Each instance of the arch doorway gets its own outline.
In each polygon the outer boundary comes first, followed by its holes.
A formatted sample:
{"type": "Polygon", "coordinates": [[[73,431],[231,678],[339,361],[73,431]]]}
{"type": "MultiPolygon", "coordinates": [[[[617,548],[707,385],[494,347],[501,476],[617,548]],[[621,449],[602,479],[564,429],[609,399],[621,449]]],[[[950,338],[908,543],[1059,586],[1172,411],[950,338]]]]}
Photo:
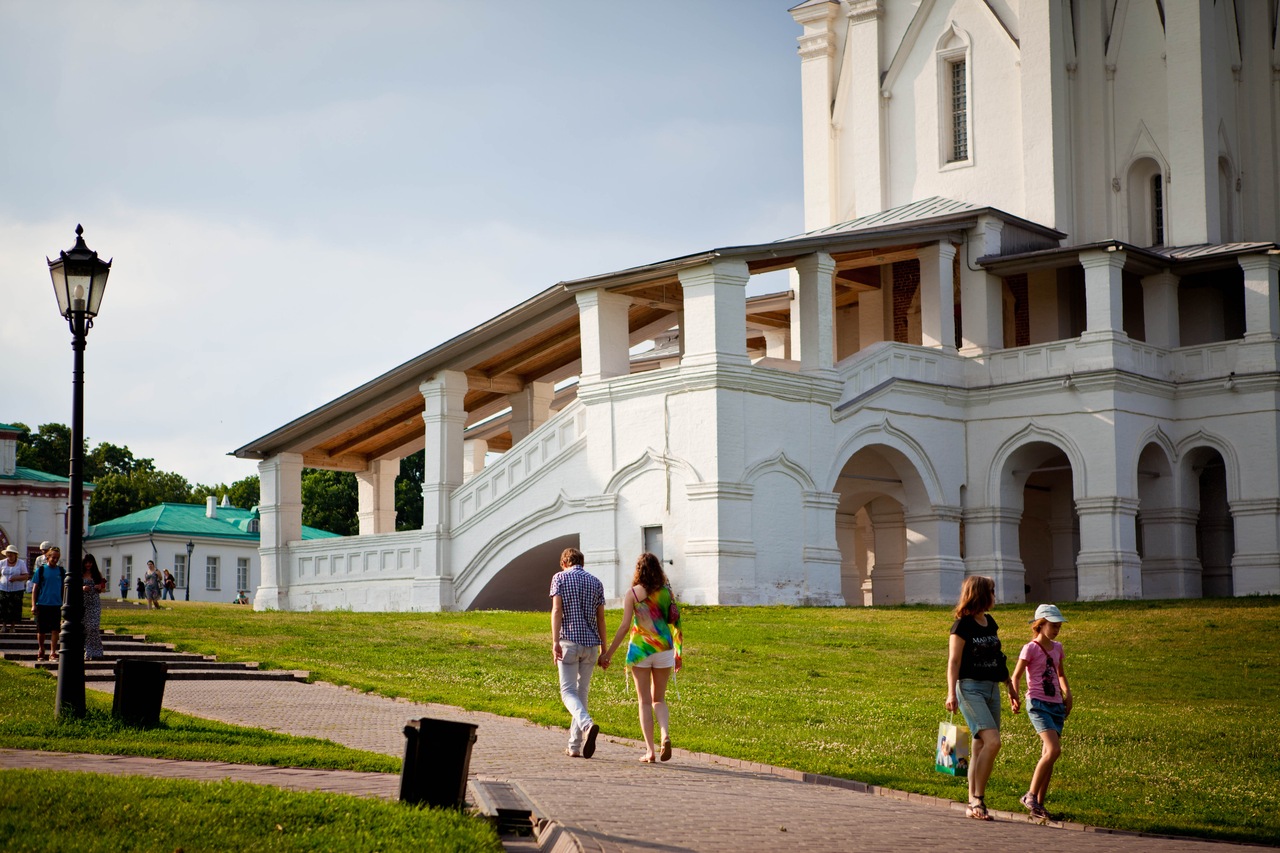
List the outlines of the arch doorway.
{"type": "MultiPolygon", "coordinates": [[[[1077,555],[1080,549],[1079,519],[1075,508],[1072,465],[1065,452],[1051,443],[1038,441],[1022,446],[1010,456],[1006,464],[1007,475],[1002,478],[1002,506],[1008,519],[1016,519],[1016,553],[1010,548],[1004,548],[1002,568],[1010,580],[1021,568],[1023,601],[1076,601],[1078,594],[1077,555]]],[[[1015,590],[1007,589],[1006,596],[1013,597],[1015,590]]]]}
{"type": "Polygon", "coordinates": [[[1220,452],[1212,448],[1201,446],[1184,455],[1184,483],[1187,488],[1188,500],[1196,500],[1196,552],[1201,568],[1201,594],[1206,597],[1231,597],[1234,593],[1232,562],[1235,552],[1234,522],[1230,511],[1226,465],[1220,452]]]}

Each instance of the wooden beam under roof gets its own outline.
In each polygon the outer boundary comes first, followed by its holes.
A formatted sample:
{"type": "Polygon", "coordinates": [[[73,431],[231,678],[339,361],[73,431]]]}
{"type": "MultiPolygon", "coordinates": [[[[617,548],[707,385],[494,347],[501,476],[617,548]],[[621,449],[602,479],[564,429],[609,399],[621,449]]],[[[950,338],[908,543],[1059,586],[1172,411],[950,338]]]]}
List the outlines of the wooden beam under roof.
{"type": "Polygon", "coordinates": [[[340,457],[353,452],[359,453],[359,447],[375,439],[388,429],[393,429],[398,425],[406,421],[414,421],[421,428],[421,414],[424,409],[424,402],[419,393],[416,399],[408,399],[378,413],[350,429],[316,445],[313,450],[334,457],[340,457]]]}
{"type": "Polygon", "coordinates": [[[488,377],[497,377],[507,373],[519,373],[521,366],[535,359],[540,351],[559,346],[569,342],[576,342],[580,335],[579,318],[575,316],[569,321],[559,324],[547,333],[532,338],[499,353],[492,358],[473,367],[488,377]]]}
{"type": "Polygon", "coordinates": [[[356,473],[367,470],[370,461],[361,455],[349,455],[338,457],[333,457],[318,451],[310,451],[301,454],[304,467],[351,472],[356,473]]]}
{"type": "Polygon", "coordinates": [[[918,258],[918,250],[929,244],[923,243],[907,245],[877,248],[832,254],[833,259],[837,262],[837,270],[844,270],[865,267],[878,266],[918,258]]]}

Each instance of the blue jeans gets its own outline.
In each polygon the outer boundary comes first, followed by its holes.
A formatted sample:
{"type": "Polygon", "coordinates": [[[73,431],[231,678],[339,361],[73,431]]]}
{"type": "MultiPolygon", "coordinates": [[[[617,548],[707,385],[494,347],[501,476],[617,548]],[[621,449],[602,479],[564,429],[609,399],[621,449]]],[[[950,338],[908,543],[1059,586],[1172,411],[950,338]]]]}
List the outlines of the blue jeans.
{"type": "Polygon", "coordinates": [[[174,590],[166,587],[162,589],[162,599],[175,600],[174,595],[174,590]]]}
{"type": "Polygon", "coordinates": [[[600,645],[587,646],[561,640],[560,644],[562,655],[558,668],[562,702],[572,717],[569,733],[568,749],[576,753],[580,752],[588,729],[594,724],[587,708],[588,696],[591,678],[600,653],[600,645]]]}

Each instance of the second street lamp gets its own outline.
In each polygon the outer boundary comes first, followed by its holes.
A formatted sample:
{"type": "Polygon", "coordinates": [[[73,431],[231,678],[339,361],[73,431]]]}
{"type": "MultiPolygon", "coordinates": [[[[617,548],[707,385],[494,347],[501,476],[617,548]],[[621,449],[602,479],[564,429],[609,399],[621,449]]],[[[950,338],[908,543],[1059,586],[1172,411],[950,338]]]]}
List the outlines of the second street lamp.
{"type": "Polygon", "coordinates": [[[185,577],[185,590],[184,597],[186,601],[190,601],[190,578],[192,570],[192,557],[195,547],[193,541],[189,540],[186,546],[187,559],[185,577]]]}
{"type": "Polygon", "coordinates": [[[83,227],[77,224],[77,238],[72,250],[60,252],[60,259],[47,261],[60,312],[68,322],[73,338],[73,394],[70,439],[69,536],[61,615],[62,620],[55,706],[55,714],[83,717],[85,712],[84,627],[82,575],[84,518],[83,488],[84,398],[84,352],[87,336],[100,307],[112,261],[101,261],[96,252],[89,250],[82,237],[83,227]]]}

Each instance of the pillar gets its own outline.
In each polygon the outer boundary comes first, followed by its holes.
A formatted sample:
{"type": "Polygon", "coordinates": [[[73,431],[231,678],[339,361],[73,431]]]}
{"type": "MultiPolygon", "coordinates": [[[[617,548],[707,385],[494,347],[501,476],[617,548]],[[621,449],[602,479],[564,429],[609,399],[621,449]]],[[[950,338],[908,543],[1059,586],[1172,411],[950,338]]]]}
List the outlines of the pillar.
{"type": "Polygon", "coordinates": [[[1076,499],[1080,526],[1081,548],[1077,561],[1079,600],[1126,599],[1140,598],[1142,594],[1141,563],[1136,547],[1136,519],[1139,503],[1136,498],[1113,496],[1097,496],[1076,499]]]}
{"type": "Polygon", "coordinates": [[[836,538],[837,513],[840,497],[837,493],[818,491],[805,491],[802,497],[805,516],[805,532],[803,552],[804,590],[802,602],[803,606],[841,606],[847,603],[842,590],[841,563],[841,551],[836,538]]]}
{"type": "Polygon", "coordinates": [[[400,459],[372,461],[364,472],[356,472],[358,499],[359,535],[370,535],[395,532],[396,526],[395,482],[399,472],[400,459]]]}
{"type": "Polygon", "coordinates": [[[1051,497],[1050,534],[1051,560],[1049,576],[1049,598],[1054,601],[1075,601],[1078,597],[1076,561],[1079,531],[1070,488],[1060,486],[1054,488],[1051,497]]]}
{"type": "MultiPolygon", "coordinates": [[[[848,87],[847,114],[856,121],[843,126],[844,116],[836,116],[840,155],[837,159],[837,174],[852,174],[852,219],[872,214],[885,209],[883,112],[879,84],[883,68],[880,57],[882,21],[884,12],[882,0],[851,0],[847,5],[848,28],[844,48],[846,57],[843,84],[848,87]]],[[[847,200],[842,209],[850,209],[847,200]]]]}
{"type": "Polygon", "coordinates": [[[423,492],[423,560],[419,575],[414,581],[411,607],[416,610],[440,611],[450,609],[454,604],[452,583],[450,502],[453,492],[463,481],[463,433],[466,417],[464,402],[467,385],[466,375],[458,371],[442,371],[420,385],[425,404],[423,414],[425,437],[423,492]]]}
{"type": "Polygon", "coordinates": [[[1277,279],[1280,268],[1280,254],[1245,255],[1238,259],[1244,274],[1245,336],[1246,341],[1258,340],[1272,341],[1280,336],[1280,284],[1277,279]]]}
{"type": "Polygon", "coordinates": [[[999,254],[1003,224],[995,217],[983,216],[967,235],[966,257],[961,259],[960,268],[962,326],[962,344],[960,353],[964,355],[980,355],[1005,346],[1003,338],[1003,282],[999,277],[989,273],[983,268],[972,269],[973,262],[982,257],[999,254]]]}
{"type": "Polygon", "coordinates": [[[868,505],[868,514],[873,529],[875,561],[870,571],[872,603],[876,605],[900,604],[905,602],[903,568],[907,553],[906,528],[900,504],[880,497],[868,505]]]}
{"type": "MultiPolygon", "coordinates": [[[[302,516],[301,482],[302,458],[300,454],[282,452],[259,463],[260,487],[259,515],[261,580],[254,597],[254,610],[286,610],[289,581],[288,570],[289,559],[288,543],[301,540],[302,516]]],[[[189,580],[193,566],[187,566],[189,580]]]]}
{"type": "Polygon", "coordinates": [[[955,351],[954,292],[954,275],[953,264],[957,249],[948,241],[941,241],[919,249],[921,324],[922,342],[923,346],[955,351]]]}
{"type": "Polygon", "coordinates": [[[959,534],[962,511],[960,507],[935,505],[922,512],[910,512],[903,515],[906,528],[907,554],[903,569],[905,603],[945,604],[957,600],[965,571],[964,563],[959,556],[959,534]]]}
{"type": "Polygon", "coordinates": [[[1143,291],[1146,343],[1153,346],[1169,349],[1180,347],[1178,287],[1179,277],[1166,270],[1160,273],[1145,277],[1141,280],[1143,291]]]}
{"type": "Polygon", "coordinates": [[[1165,63],[1168,100],[1169,173],[1176,179],[1169,185],[1171,198],[1166,200],[1166,245],[1185,245],[1221,242],[1220,208],[1218,201],[1217,137],[1220,121],[1219,94],[1216,88],[1217,70],[1227,65],[1229,58],[1216,56],[1215,4],[1200,2],[1165,3],[1165,53],[1178,61],[1165,63]]]}
{"type": "Polygon", "coordinates": [[[797,279],[793,316],[792,354],[801,362],[801,372],[822,374],[831,371],[833,364],[834,325],[833,278],[836,265],[831,256],[824,253],[816,253],[802,258],[796,263],[797,279]]]}
{"type": "Polygon", "coordinates": [[[834,97],[836,70],[834,66],[836,17],[839,7],[831,2],[794,8],[790,14],[805,30],[798,40],[801,60],[802,134],[804,181],[805,229],[811,231],[834,223],[835,182],[836,168],[832,138],[831,107],[834,97]]]}
{"type": "Polygon", "coordinates": [[[1025,599],[1025,568],[1020,556],[1019,534],[1022,511],[1019,507],[973,507],[964,512],[966,556],[963,562],[965,576],[974,575],[991,577],[995,584],[997,602],[1019,602],[1025,599]]]}
{"type": "Polygon", "coordinates": [[[1113,338],[1123,336],[1122,272],[1127,255],[1122,251],[1090,250],[1080,253],[1079,258],[1085,274],[1086,308],[1086,327],[1082,337],[1094,337],[1113,338]]]}
{"type": "Polygon", "coordinates": [[[1280,501],[1272,498],[1234,500],[1230,502],[1230,517],[1225,523],[1234,527],[1235,554],[1231,559],[1231,589],[1218,592],[1235,596],[1280,594],[1280,501]]]}
{"type": "Polygon", "coordinates": [[[886,318],[885,309],[886,295],[892,293],[892,265],[887,264],[880,267],[881,287],[877,290],[861,292],[858,297],[859,337],[859,348],[865,349],[874,343],[893,339],[887,327],[890,321],[886,318]]]}
{"type": "Polygon", "coordinates": [[[679,271],[679,276],[684,292],[684,310],[682,336],[684,347],[681,362],[682,366],[717,364],[747,364],[745,314],[745,289],[750,276],[746,263],[739,260],[720,260],[679,271]]]}
{"type": "Polygon", "coordinates": [[[483,470],[488,450],[488,441],[481,439],[470,439],[464,441],[463,450],[463,481],[465,482],[483,470]]]}
{"type": "Polygon", "coordinates": [[[790,330],[781,328],[765,328],[763,334],[766,344],[766,357],[786,360],[790,358],[790,330]]]}
{"type": "Polygon", "coordinates": [[[581,353],[580,383],[587,383],[629,374],[629,328],[628,315],[630,298],[600,289],[577,292],[576,299],[579,310],[581,353]]]}
{"type": "Polygon", "coordinates": [[[1202,569],[1196,553],[1196,526],[1199,514],[1195,508],[1175,507],[1144,507],[1141,514],[1144,549],[1141,567],[1141,588],[1143,597],[1151,599],[1178,598],[1199,598],[1202,594],[1202,569]]]}
{"type": "Polygon", "coordinates": [[[550,418],[554,389],[553,382],[528,382],[520,392],[507,396],[512,408],[510,419],[510,430],[513,443],[521,441],[550,418]]]}
{"type": "Polygon", "coordinates": [[[16,529],[15,533],[16,539],[12,544],[19,550],[22,559],[27,560],[29,528],[28,515],[30,507],[30,498],[22,497],[18,499],[16,529]]]}

